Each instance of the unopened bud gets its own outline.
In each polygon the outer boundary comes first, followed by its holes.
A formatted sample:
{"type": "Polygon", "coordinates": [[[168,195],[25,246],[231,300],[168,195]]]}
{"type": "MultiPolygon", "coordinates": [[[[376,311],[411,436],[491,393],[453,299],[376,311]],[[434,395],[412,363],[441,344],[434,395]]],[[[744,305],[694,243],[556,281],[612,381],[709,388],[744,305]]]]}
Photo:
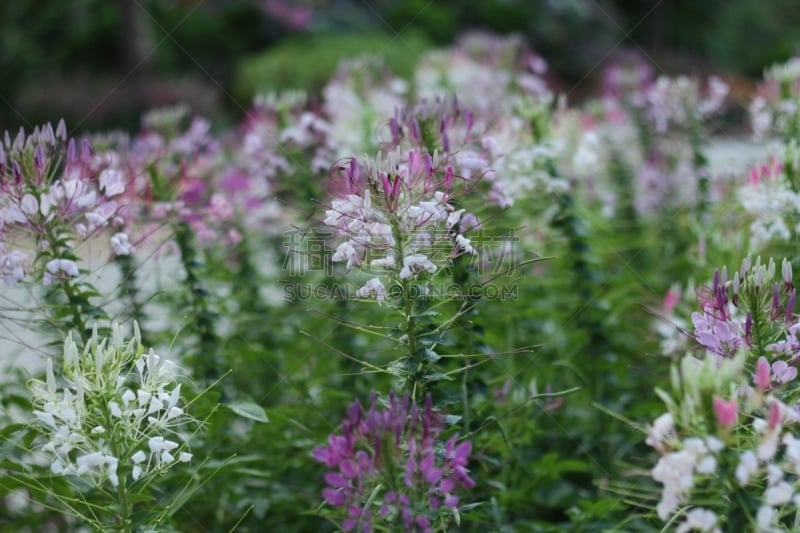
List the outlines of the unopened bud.
{"type": "Polygon", "coordinates": [[[784,258],[782,262],[782,278],[787,288],[793,286],[792,281],[792,268],[791,264],[788,260],[784,258]]]}
{"type": "Polygon", "coordinates": [[[67,134],[65,122],[63,118],[59,120],[55,133],[55,136],[64,142],[66,140],[67,134]]]}
{"type": "Polygon", "coordinates": [[[752,259],[749,253],[746,258],[742,261],[741,266],[739,272],[740,278],[744,280],[751,266],[751,259],[752,259]]]}

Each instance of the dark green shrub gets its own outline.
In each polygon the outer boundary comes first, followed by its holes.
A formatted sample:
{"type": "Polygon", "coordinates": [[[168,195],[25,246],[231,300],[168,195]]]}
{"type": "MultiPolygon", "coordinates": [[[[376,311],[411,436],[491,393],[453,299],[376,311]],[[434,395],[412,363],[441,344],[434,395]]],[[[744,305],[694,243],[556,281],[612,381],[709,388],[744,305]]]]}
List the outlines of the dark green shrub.
{"type": "Polygon", "coordinates": [[[409,76],[420,57],[430,45],[427,39],[418,33],[408,31],[397,37],[381,33],[340,34],[306,36],[291,39],[265,52],[244,58],[239,64],[234,81],[234,94],[241,101],[248,101],[260,91],[300,88],[313,92],[322,88],[334,72],[340,60],[360,55],[383,58],[390,69],[399,76],[409,76]]]}

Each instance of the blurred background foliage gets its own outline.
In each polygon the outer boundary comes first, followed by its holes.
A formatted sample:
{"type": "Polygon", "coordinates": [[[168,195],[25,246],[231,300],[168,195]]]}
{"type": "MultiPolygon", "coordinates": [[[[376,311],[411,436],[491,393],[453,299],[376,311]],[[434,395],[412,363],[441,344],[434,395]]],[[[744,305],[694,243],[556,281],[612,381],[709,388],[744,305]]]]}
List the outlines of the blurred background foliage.
{"type": "Polygon", "coordinates": [[[4,129],[64,116],[72,127],[84,130],[111,127],[134,128],[143,109],[187,100],[195,111],[226,123],[240,117],[257,91],[290,87],[317,89],[331,74],[338,60],[361,52],[384,57],[389,67],[402,76],[426,48],[450,44],[464,29],[479,28],[501,33],[519,32],[549,61],[555,82],[577,98],[593,89],[602,63],[623,48],[639,48],[648,54],[657,70],[670,73],[722,71],[746,81],[759,76],[765,65],[786,59],[800,49],[800,4],[794,0],[660,0],[488,0],[476,3],[464,0],[93,0],[17,0],[0,2],[0,124],[4,129]]]}

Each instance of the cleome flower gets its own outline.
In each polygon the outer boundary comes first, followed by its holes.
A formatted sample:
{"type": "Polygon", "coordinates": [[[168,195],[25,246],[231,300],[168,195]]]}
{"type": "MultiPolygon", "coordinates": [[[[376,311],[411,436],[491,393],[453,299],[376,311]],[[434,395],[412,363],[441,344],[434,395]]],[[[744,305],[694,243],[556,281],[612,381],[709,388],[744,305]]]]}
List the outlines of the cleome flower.
{"type": "Polygon", "coordinates": [[[777,134],[787,139],[797,135],[798,131],[799,117],[798,96],[800,96],[800,58],[795,57],[782,64],[776,64],[765,71],[763,81],[757,88],[756,94],[751,103],[749,110],[754,139],[761,139],[770,134],[777,134]]]}
{"type": "Polygon", "coordinates": [[[324,500],[343,515],[341,526],[344,531],[366,531],[401,528],[405,531],[430,531],[442,529],[456,513],[459,503],[458,489],[469,489],[475,485],[466,467],[471,450],[470,441],[458,442],[457,435],[442,441],[445,426],[444,417],[433,410],[430,395],[423,408],[419,408],[406,396],[399,398],[392,393],[383,409],[378,404],[377,396],[373,393],[369,410],[365,412],[358,400],[349,407],[347,417],[342,423],[342,435],[330,435],[327,446],[313,450],[313,457],[331,469],[325,476],[326,487],[323,491],[324,500]]]}
{"type": "Polygon", "coordinates": [[[775,149],[766,161],[753,166],[747,174],[746,182],[741,185],[737,192],[738,201],[744,210],[749,226],[751,249],[758,250],[774,242],[787,241],[797,237],[800,227],[800,165],[800,148],[795,138],[775,149]]]}
{"type": "Polygon", "coordinates": [[[712,286],[701,288],[698,295],[701,310],[692,314],[695,340],[700,347],[719,358],[732,358],[741,350],[754,355],[752,363],[754,367],[759,356],[765,356],[772,370],[772,380],[780,382],[792,381],[798,375],[795,366],[800,347],[796,334],[800,329],[800,322],[795,318],[796,290],[793,285],[791,264],[786,260],[782,260],[780,280],[776,276],[776,264],[771,258],[765,265],[759,256],[754,260],[749,256],[743,260],[739,270],[729,279],[727,268],[715,272],[712,286]]]}
{"type": "MultiPolygon", "coordinates": [[[[78,276],[75,249],[79,244],[122,224],[121,206],[116,199],[126,188],[123,176],[96,158],[88,140],[68,139],[65,124],[62,119],[55,128],[50,124],[39,126],[27,133],[22,128],[14,139],[6,132],[0,144],[0,273],[7,285],[13,286],[32,274],[40,275],[44,284],[49,285],[60,280],[78,276]]],[[[117,241],[127,241],[127,235],[117,230],[115,236],[117,241]]],[[[113,253],[119,253],[122,249],[116,246],[113,253]]]]}
{"type": "Polygon", "coordinates": [[[661,454],[651,473],[652,479],[662,485],[655,511],[662,522],[676,521],[679,525],[677,531],[719,531],[719,525],[734,525],[744,531],[788,531],[800,501],[795,482],[800,472],[800,441],[796,438],[800,413],[780,399],[781,389],[766,394],[760,385],[758,390],[748,389],[749,375],[745,372],[746,358],[741,351],[735,358],[718,360],[710,353],[702,363],[688,355],[682,362],[680,369],[673,373],[673,391],[658,391],[669,410],[658,418],[648,430],[647,443],[661,454]],[[733,510],[725,504],[732,496],[732,491],[745,491],[749,497],[736,499],[733,510]],[[749,528],[735,520],[745,521],[749,515],[751,523],[749,528]]]}
{"type": "Polygon", "coordinates": [[[671,128],[681,128],[692,127],[694,121],[702,121],[720,112],[730,89],[721,79],[715,76],[709,78],[704,92],[697,81],[683,76],[675,78],[660,76],[655,81],[645,92],[646,108],[645,114],[656,132],[665,133],[671,128]]]}
{"type": "Polygon", "coordinates": [[[197,422],[183,410],[180,385],[176,382],[176,368],[172,363],[151,351],[145,352],[141,344],[138,325],[134,323],[134,338],[125,341],[120,324],[114,324],[109,338],[101,338],[95,328],[92,336],[81,353],[69,333],[64,343],[62,370],[63,385],[57,383],[52,359],[48,359],[45,381],[32,380],[29,385],[32,395],[35,416],[44,441],[39,448],[49,459],[51,472],[56,475],[80,477],[99,488],[108,484],[116,488],[124,477],[126,485],[162,473],[176,464],[192,459],[180,430],[197,422]]]}
{"type": "MultiPolygon", "coordinates": [[[[395,281],[418,279],[423,275],[432,275],[450,264],[453,258],[467,254],[476,256],[477,252],[462,228],[462,221],[474,218],[463,209],[456,209],[454,203],[458,195],[470,190],[467,185],[461,188],[450,165],[439,165],[439,157],[415,148],[405,153],[397,151],[368,162],[352,158],[336,168],[340,178],[334,185],[335,196],[325,214],[324,223],[346,240],[338,244],[332,256],[332,261],[345,263],[348,269],[354,268],[369,269],[375,274],[387,275],[395,281]]],[[[386,293],[378,288],[375,281],[357,291],[359,295],[381,297],[386,293]]]]}
{"type": "Polygon", "coordinates": [[[800,493],[796,488],[800,475],[800,404],[797,400],[798,321],[794,313],[796,295],[790,263],[784,259],[778,275],[776,263],[748,256],[730,280],[726,268],[716,272],[712,286],[698,292],[702,312],[694,314],[695,338],[702,353],[700,360],[688,353],[673,370],[670,390],[656,390],[668,410],[647,427],[646,442],[660,455],[649,475],[662,486],[655,512],[660,521],[678,526],[676,531],[714,531],[727,530],[777,532],[796,530],[795,517],[800,509],[800,493]]]}

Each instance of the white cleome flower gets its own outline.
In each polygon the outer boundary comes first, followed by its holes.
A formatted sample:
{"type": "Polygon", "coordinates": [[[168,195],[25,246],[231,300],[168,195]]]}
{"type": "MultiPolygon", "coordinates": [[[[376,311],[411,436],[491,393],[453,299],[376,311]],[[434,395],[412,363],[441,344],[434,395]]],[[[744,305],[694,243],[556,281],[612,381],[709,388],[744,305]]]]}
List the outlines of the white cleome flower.
{"type": "Polygon", "coordinates": [[[735,472],[735,476],[740,485],[747,485],[752,477],[757,473],[759,468],[758,459],[753,451],[747,450],[740,455],[739,463],[735,472]]]}
{"type": "Polygon", "coordinates": [[[774,508],[764,505],[759,508],[756,517],[757,524],[759,528],[759,531],[772,531],[772,525],[775,518],[776,513],[774,508]]]}
{"type": "Polygon", "coordinates": [[[436,272],[437,268],[428,258],[428,257],[422,254],[413,254],[403,258],[403,265],[404,265],[399,274],[400,279],[407,279],[420,273],[426,271],[432,274],[436,272]]]}
{"type": "Polygon", "coordinates": [[[356,291],[356,296],[359,298],[367,298],[374,297],[378,301],[384,301],[386,297],[386,290],[379,278],[375,277],[366,282],[367,283],[356,291]]]}
{"type": "Polygon", "coordinates": [[[43,441],[39,447],[50,463],[50,470],[54,475],[77,476],[99,488],[119,485],[118,464],[134,465],[129,474],[133,482],[161,472],[180,462],[187,462],[192,458],[180,442],[180,427],[197,422],[181,407],[180,384],[175,383],[175,366],[152,351],[145,353],[141,347],[138,326],[134,326],[134,337],[127,342],[119,326],[113,325],[110,338],[100,338],[96,329],[80,355],[71,334],[66,337],[64,349],[63,386],[56,381],[52,361],[48,361],[45,380],[32,380],[30,386],[35,415],[43,441]],[[118,456],[111,450],[130,450],[123,456],[118,456]]]}
{"type": "Polygon", "coordinates": [[[687,512],[685,521],[676,529],[676,533],[686,533],[692,531],[696,531],[712,533],[716,533],[721,530],[717,527],[718,517],[714,512],[707,509],[696,507],[687,512]]]}
{"type": "Polygon", "coordinates": [[[644,442],[659,451],[663,450],[665,440],[670,436],[674,435],[674,420],[672,414],[668,412],[658,417],[654,422],[652,426],[648,428],[648,436],[644,442]]]}
{"type": "Polygon", "coordinates": [[[792,500],[793,494],[793,490],[791,485],[784,481],[777,484],[777,485],[767,488],[764,494],[764,503],[770,506],[775,507],[785,504],[792,500]]]}
{"type": "Polygon", "coordinates": [[[117,255],[129,255],[135,251],[135,246],[131,243],[127,234],[121,232],[113,235],[110,240],[112,251],[117,255]]]}

